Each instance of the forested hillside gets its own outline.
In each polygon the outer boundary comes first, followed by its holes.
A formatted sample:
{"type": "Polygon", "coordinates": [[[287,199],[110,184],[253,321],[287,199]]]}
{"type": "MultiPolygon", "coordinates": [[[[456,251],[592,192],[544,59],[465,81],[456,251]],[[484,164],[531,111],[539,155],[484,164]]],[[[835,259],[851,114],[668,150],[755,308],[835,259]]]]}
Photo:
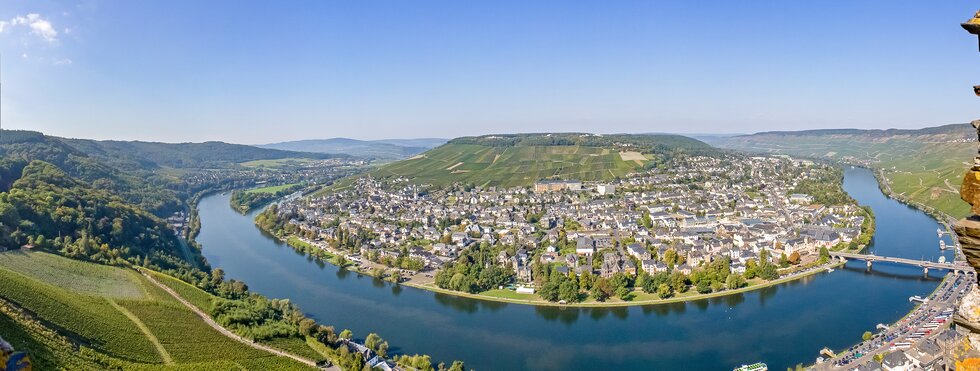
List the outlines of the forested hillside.
{"type": "MultiPolygon", "coordinates": [[[[162,269],[188,269],[191,265],[183,260],[176,237],[160,219],[105,189],[94,187],[72,177],[51,163],[35,160],[20,168],[21,176],[0,197],[0,246],[14,248],[29,244],[36,248],[54,250],[65,256],[112,265],[144,265],[162,269]]],[[[7,161],[3,173],[14,173],[22,163],[7,161]]]]}

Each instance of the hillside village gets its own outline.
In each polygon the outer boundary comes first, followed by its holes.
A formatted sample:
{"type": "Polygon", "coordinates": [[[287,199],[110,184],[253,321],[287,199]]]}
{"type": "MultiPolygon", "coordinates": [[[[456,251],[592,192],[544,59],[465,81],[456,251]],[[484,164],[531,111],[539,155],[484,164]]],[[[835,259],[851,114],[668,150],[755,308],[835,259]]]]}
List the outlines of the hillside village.
{"type": "Polygon", "coordinates": [[[275,213],[285,232],[300,236],[305,242],[334,252],[341,251],[355,263],[377,262],[404,269],[397,274],[432,279],[432,272],[450,268],[459,259],[470,265],[477,258],[483,271],[493,265],[505,278],[492,280],[492,285],[471,284],[461,291],[478,291],[506,286],[529,294],[546,282],[552,271],[566,275],[611,278],[621,274],[630,277],[670,273],[688,276],[714,262],[724,262],[726,274],[760,276],[751,270],[763,265],[815,265],[822,249],[854,248],[861,235],[868,214],[845,196],[798,193],[797,189],[809,179],[824,179],[840,169],[781,156],[755,157],[728,155],[716,157],[684,157],[660,167],[611,182],[585,183],[572,180],[542,180],[530,187],[497,188],[414,185],[400,179],[381,181],[368,177],[360,178],[347,189],[315,198],[277,204],[266,212],[275,213]]]}

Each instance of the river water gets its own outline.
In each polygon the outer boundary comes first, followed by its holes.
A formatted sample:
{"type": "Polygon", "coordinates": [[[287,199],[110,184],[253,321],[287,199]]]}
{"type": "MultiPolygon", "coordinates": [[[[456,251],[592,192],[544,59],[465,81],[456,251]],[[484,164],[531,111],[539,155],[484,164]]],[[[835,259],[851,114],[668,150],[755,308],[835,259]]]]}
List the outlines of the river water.
{"type": "MultiPolygon", "coordinates": [[[[291,299],[313,318],[341,329],[350,328],[359,339],[374,331],[390,342],[393,352],[430,354],[437,361],[465,360],[467,367],[482,370],[559,369],[581,370],[646,369],[724,370],[760,360],[776,370],[800,363],[812,363],[824,346],[838,351],[859,342],[863,331],[874,331],[875,324],[895,322],[914,307],[907,299],[914,295],[926,296],[938,285],[943,272],[933,272],[925,278],[920,268],[877,263],[869,273],[862,262],[851,262],[833,272],[746,293],[684,303],[612,308],[570,308],[540,307],[473,300],[392,284],[316,262],[268,236],[253,224],[254,212],[244,217],[230,209],[228,195],[215,195],[203,198],[199,204],[202,227],[198,240],[213,267],[225,269],[227,277],[245,281],[252,290],[270,297],[291,299]]],[[[862,205],[870,205],[877,216],[877,232],[868,250],[877,254],[918,259],[936,259],[942,254],[936,232],[938,223],[928,215],[883,196],[870,170],[852,167],[845,172],[844,189],[862,205]]]]}

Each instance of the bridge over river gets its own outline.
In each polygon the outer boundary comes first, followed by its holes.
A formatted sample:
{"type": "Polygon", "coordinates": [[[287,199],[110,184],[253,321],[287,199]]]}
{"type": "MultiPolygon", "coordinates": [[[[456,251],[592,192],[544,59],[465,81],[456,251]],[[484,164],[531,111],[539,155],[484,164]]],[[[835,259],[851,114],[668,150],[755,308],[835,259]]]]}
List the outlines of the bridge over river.
{"type": "Polygon", "coordinates": [[[928,269],[939,269],[948,270],[955,273],[965,273],[974,270],[967,262],[958,260],[953,262],[936,262],[893,257],[881,256],[870,254],[862,254],[830,251],[830,256],[846,263],[847,259],[862,260],[867,263],[868,268],[872,267],[873,262],[885,262],[917,266],[923,268],[924,273],[928,273],[928,269]]]}

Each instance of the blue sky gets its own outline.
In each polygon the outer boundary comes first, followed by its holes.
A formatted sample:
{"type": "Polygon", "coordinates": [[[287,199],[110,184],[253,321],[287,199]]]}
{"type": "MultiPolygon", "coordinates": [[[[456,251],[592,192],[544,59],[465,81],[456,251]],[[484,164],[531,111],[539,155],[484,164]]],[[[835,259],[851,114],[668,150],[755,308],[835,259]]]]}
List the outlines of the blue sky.
{"type": "Polygon", "coordinates": [[[968,121],[980,117],[980,99],[972,96],[971,85],[980,83],[980,58],[976,40],[958,26],[980,6],[976,1],[857,1],[367,1],[48,1],[4,0],[0,5],[4,127],[37,130],[54,135],[85,138],[172,141],[218,140],[253,144],[298,139],[348,137],[364,139],[461,136],[474,134],[547,131],[723,133],[824,128],[913,128],[968,121]]]}

